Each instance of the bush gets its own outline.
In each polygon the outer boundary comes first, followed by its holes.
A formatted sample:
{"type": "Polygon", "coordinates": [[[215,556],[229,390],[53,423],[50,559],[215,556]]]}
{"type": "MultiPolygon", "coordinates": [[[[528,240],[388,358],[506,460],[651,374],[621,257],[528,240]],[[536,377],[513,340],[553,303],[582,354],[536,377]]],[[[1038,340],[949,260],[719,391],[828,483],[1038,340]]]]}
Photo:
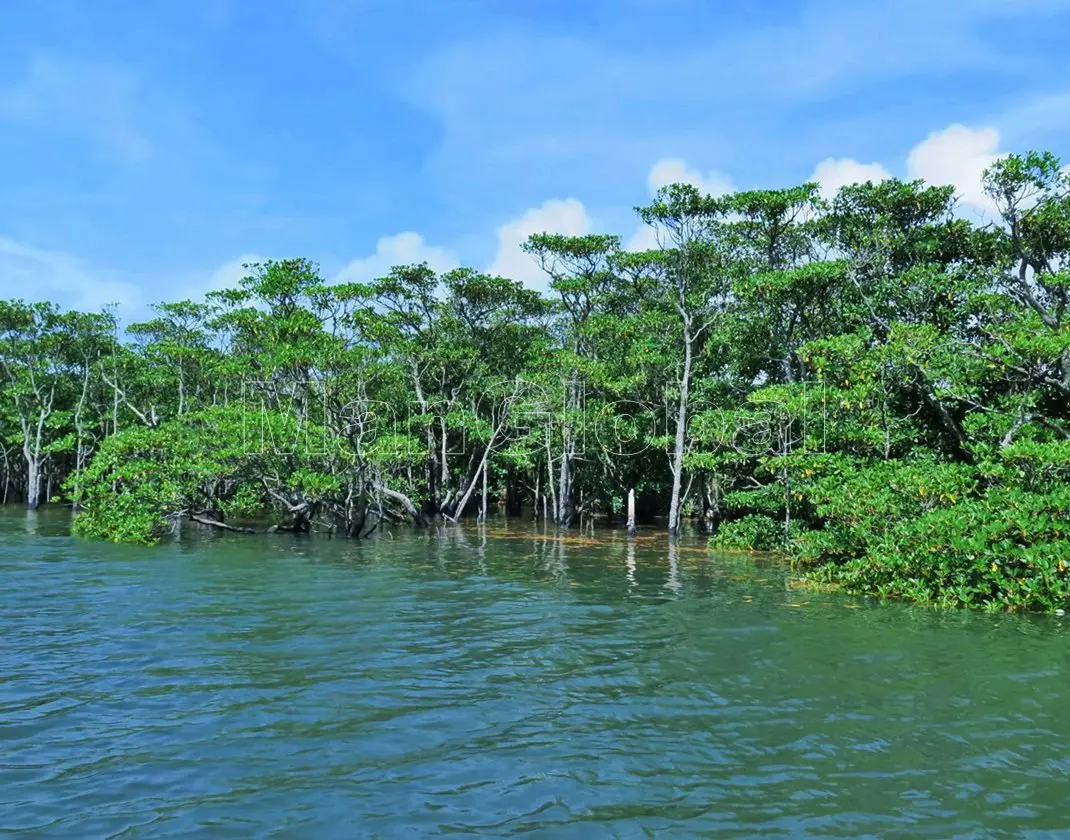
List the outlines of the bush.
{"type": "Polygon", "coordinates": [[[735,520],[723,523],[710,541],[711,546],[717,548],[739,550],[772,551],[787,548],[783,524],[767,516],[759,514],[749,514],[735,520]]]}
{"type": "Polygon", "coordinates": [[[1063,485],[1045,493],[1029,493],[1016,488],[992,488],[974,497],[930,509],[920,515],[889,519],[884,528],[874,528],[867,536],[838,524],[804,536],[797,548],[797,557],[807,563],[821,562],[806,575],[812,582],[837,582],[845,591],[894,597],[949,606],[968,606],[994,610],[1052,611],[1066,607],[1070,592],[1070,487],[1063,485]]]}

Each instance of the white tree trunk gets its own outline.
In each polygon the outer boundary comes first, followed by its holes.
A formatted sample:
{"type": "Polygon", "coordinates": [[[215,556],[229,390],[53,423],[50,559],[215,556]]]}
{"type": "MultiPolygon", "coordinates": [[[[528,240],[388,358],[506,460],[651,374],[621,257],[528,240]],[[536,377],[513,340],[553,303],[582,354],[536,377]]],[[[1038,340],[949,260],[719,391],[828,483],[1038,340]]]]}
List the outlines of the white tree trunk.
{"type": "Polygon", "coordinates": [[[689,329],[685,328],[685,357],[681,380],[674,446],[671,468],[673,478],[668,527],[669,534],[675,536],[679,531],[681,511],[682,465],[687,422],[689,382],[691,373],[692,358],[691,337],[689,329]]]}

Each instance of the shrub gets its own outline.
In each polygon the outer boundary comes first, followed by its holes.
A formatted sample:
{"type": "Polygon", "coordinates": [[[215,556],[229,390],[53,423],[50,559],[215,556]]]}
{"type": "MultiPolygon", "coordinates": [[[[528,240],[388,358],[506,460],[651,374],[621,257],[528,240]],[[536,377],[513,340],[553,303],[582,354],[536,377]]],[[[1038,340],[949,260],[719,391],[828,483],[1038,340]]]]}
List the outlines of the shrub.
{"type": "Polygon", "coordinates": [[[805,536],[799,555],[824,557],[825,562],[807,573],[812,582],[837,582],[845,591],[874,594],[950,606],[970,606],[993,610],[1023,610],[1052,611],[1066,607],[1070,592],[1070,488],[1064,485],[1045,493],[1029,493],[1016,488],[994,488],[974,498],[931,509],[919,516],[894,519],[885,528],[872,531],[859,547],[859,534],[850,534],[855,555],[843,561],[836,556],[836,547],[844,544],[843,534],[835,528],[805,536]]]}
{"type": "Polygon", "coordinates": [[[737,519],[723,523],[710,541],[711,546],[718,548],[743,550],[772,551],[785,548],[787,544],[783,524],[767,516],[759,514],[749,514],[737,519]]]}

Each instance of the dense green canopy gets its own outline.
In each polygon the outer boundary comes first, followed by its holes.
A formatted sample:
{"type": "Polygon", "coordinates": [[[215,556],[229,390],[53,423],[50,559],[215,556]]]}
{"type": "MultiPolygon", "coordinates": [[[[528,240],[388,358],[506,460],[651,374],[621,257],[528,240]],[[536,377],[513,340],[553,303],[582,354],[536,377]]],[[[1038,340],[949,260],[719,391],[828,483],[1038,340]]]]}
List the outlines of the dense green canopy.
{"type": "Polygon", "coordinates": [[[720,547],[787,550],[810,581],[912,599],[991,608],[1059,609],[1070,591],[1070,175],[1052,155],[1032,153],[1000,159],[984,176],[997,221],[977,225],[955,213],[953,189],[897,180],[849,186],[825,202],[814,185],[712,197],[683,184],[666,188],[638,215],[657,233],[657,250],[625,252],[616,236],[536,235],[525,246],[549,276],[549,295],[465,268],[438,275],[425,265],[400,266],[369,284],[330,284],[304,258],[252,265],[238,287],[155,308],[156,317],[119,335],[113,313],[68,313],[51,304],[0,302],[0,424],[4,501],[61,498],[80,509],[75,528],[85,536],[152,542],[190,520],[219,528],[266,515],[276,527],[362,536],[386,521],[454,521],[498,505],[567,527],[596,515],[624,518],[628,493],[635,492],[641,517],[666,516],[671,534],[691,522],[720,547]]]}

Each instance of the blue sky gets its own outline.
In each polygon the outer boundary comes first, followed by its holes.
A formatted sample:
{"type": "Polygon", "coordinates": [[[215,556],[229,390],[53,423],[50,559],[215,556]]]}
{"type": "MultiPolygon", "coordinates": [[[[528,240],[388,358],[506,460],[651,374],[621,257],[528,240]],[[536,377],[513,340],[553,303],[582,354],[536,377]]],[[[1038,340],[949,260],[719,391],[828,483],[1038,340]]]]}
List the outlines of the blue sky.
{"type": "Polygon", "coordinates": [[[197,294],[240,277],[239,263],[251,257],[307,256],[319,261],[326,277],[369,278],[398,262],[426,259],[441,269],[460,263],[540,282],[516,244],[534,230],[611,231],[641,245],[632,208],[667,180],[688,180],[712,190],[793,184],[817,177],[829,189],[850,180],[897,175],[954,183],[971,213],[986,211],[976,183],[980,170],[1000,153],[1043,147],[1070,158],[1070,0],[769,0],[747,3],[712,0],[152,0],[3,0],[0,4],[0,177],[0,296],[49,297],[69,306],[94,307],[116,300],[130,316],[152,301],[197,294]]]}

